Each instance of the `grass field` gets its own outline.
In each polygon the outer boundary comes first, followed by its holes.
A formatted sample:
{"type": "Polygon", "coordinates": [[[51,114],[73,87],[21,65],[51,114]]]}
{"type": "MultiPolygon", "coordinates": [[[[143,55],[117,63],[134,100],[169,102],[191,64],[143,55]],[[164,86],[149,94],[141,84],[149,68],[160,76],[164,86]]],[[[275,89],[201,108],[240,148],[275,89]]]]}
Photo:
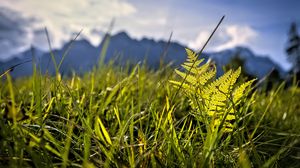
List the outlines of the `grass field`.
{"type": "MultiPolygon", "coordinates": [[[[266,90],[263,84],[259,87],[254,84],[246,89],[236,105],[231,103],[229,95],[224,101],[226,105],[221,107],[225,116],[217,116],[202,108],[203,100],[211,100],[214,94],[205,98],[193,97],[194,93],[187,93],[186,85],[175,85],[169,80],[182,80],[171,67],[167,66],[157,70],[151,70],[142,64],[134,67],[119,67],[107,64],[81,76],[74,75],[67,77],[61,77],[59,73],[53,76],[45,74],[41,75],[37,68],[31,77],[13,80],[7,73],[0,82],[0,167],[139,167],[284,167],[300,167],[300,91],[296,82],[292,85],[288,86],[284,83],[273,85],[271,89],[266,90]],[[228,120],[229,115],[234,118],[228,120]]],[[[235,86],[245,83],[245,78],[241,77],[231,86],[235,86]]],[[[189,81],[189,72],[182,82],[189,81]]],[[[213,75],[210,84],[217,80],[213,75]]]]}

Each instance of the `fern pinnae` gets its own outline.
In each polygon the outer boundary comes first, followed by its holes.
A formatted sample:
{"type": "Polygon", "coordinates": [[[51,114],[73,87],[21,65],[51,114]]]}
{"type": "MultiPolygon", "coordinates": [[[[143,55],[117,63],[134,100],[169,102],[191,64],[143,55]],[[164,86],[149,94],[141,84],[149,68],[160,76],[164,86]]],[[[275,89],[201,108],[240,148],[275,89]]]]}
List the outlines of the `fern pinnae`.
{"type": "Polygon", "coordinates": [[[252,85],[253,82],[257,80],[255,79],[248,81],[247,82],[242,84],[236,88],[233,92],[233,101],[235,104],[239,104],[239,101],[243,96],[246,89],[247,88],[252,85]]]}
{"type": "MultiPolygon", "coordinates": [[[[194,54],[195,58],[194,60],[199,60],[198,59],[199,55],[201,55],[204,49],[212,37],[223,21],[225,17],[225,15],[222,16],[222,17],[215,28],[214,29],[210,35],[201,49],[195,56],[194,54]]],[[[175,99],[179,92],[185,80],[185,77],[182,83],[182,85],[180,85],[173,97],[172,100],[173,101],[175,99]]],[[[187,53],[188,51],[188,55],[194,56],[191,54],[195,53],[191,50],[186,50],[187,53]]],[[[197,62],[193,61],[193,64],[191,64],[191,68],[189,69],[192,69],[196,63],[197,62]]],[[[186,77],[189,75],[190,71],[189,71],[186,77]]]]}
{"type": "Polygon", "coordinates": [[[187,74],[178,70],[175,70],[176,74],[177,74],[183,78],[185,78],[186,75],[187,77],[186,78],[186,82],[191,83],[189,84],[195,85],[197,82],[197,78],[196,77],[191,75],[187,75],[187,74]]]}
{"type": "Polygon", "coordinates": [[[184,80],[182,82],[176,81],[169,81],[177,87],[181,87],[182,89],[189,98],[191,107],[197,112],[205,117],[210,121],[209,128],[212,130],[219,130],[219,127],[226,132],[230,132],[233,131],[233,124],[230,122],[236,120],[235,111],[235,105],[245,94],[245,89],[252,84],[253,80],[245,83],[237,87],[235,86],[239,77],[241,73],[241,68],[239,67],[236,71],[231,70],[227,71],[224,75],[213,81],[216,75],[216,67],[210,68],[212,63],[208,62],[201,65],[204,59],[196,60],[196,53],[186,48],[187,57],[186,61],[182,65],[183,69],[188,72],[183,72],[179,70],[175,70],[176,74],[184,80]],[[195,64],[195,67],[188,65],[193,65],[192,60],[195,64]]]}

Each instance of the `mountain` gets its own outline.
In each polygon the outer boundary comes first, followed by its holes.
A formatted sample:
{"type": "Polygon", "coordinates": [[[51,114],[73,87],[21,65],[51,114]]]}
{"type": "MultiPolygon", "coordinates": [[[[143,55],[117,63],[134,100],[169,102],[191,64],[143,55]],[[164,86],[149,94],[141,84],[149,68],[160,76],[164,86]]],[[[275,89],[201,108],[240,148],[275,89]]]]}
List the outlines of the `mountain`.
{"type": "MultiPolygon", "coordinates": [[[[175,42],[168,43],[164,41],[157,41],[145,38],[138,40],[130,38],[125,32],[121,32],[112,36],[111,36],[107,50],[105,62],[109,60],[114,59],[118,65],[124,65],[128,62],[134,64],[145,61],[152,68],[158,68],[161,58],[167,63],[172,62],[176,67],[186,59],[185,46],[175,42]],[[168,52],[164,55],[166,48],[168,52]]],[[[61,49],[53,50],[52,53],[55,57],[57,64],[61,61],[63,55],[67,50],[68,53],[63,61],[60,71],[63,74],[68,74],[74,71],[79,74],[90,70],[98,63],[100,54],[103,47],[103,41],[99,46],[95,47],[86,40],[77,40],[72,43],[70,42],[66,43],[61,49]]],[[[278,70],[281,74],[285,73],[282,69],[270,59],[266,57],[257,56],[247,48],[239,47],[214,53],[206,53],[202,54],[205,58],[209,57],[216,62],[218,69],[221,70],[223,65],[228,64],[233,57],[238,55],[242,59],[245,61],[245,68],[248,73],[261,78],[268,73],[274,68],[278,70]]],[[[31,49],[14,57],[10,60],[6,61],[0,61],[0,73],[3,72],[10,67],[14,65],[28,60],[32,60],[34,54],[34,59],[40,67],[43,74],[47,71],[53,74],[55,71],[53,62],[51,57],[51,53],[44,53],[36,49],[31,49]]],[[[13,77],[18,77],[30,75],[32,74],[32,63],[25,63],[15,68],[11,73],[13,77]]]]}
{"type": "Polygon", "coordinates": [[[278,65],[275,63],[269,58],[265,56],[257,55],[254,54],[250,49],[243,47],[235,47],[235,48],[213,53],[208,54],[211,59],[215,61],[220,70],[221,69],[223,68],[219,68],[230,63],[231,60],[235,57],[237,57],[241,59],[244,63],[243,67],[247,74],[250,74],[259,78],[262,78],[273,70],[277,70],[282,77],[285,76],[286,72],[278,65]]]}
{"type": "Polygon", "coordinates": [[[0,74],[2,74],[2,73],[15,65],[22,63],[22,64],[16,67],[11,71],[11,75],[14,77],[18,77],[31,75],[33,71],[31,70],[33,69],[32,64],[32,55],[38,56],[37,57],[37,58],[42,56],[44,54],[42,51],[35,49],[31,49],[12,57],[12,59],[1,61],[0,59],[0,74]]]}
{"type": "MultiPolygon", "coordinates": [[[[106,61],[111,59],[118,54],[118,58],[117,62],[122,64],[128,61],[135,64],[135,63],[142,62],[146,59],[148,65],[153,68],[157,68],[160,62],[160,59],[164,52],[167,46],[167,42],[161,41],[156,41],[149,39],[144,38],[140,40],[131,39],[125,32],[121,32],[111,37],[108,49],[107,50],[107,59],[106,61]]],[[[173,62],[174,64],[178,64],[185,60],[185,53],[184,46],[174,42],[171,42],[168,47],[168,52],[164,59],[165,62],[173,62]]]]}

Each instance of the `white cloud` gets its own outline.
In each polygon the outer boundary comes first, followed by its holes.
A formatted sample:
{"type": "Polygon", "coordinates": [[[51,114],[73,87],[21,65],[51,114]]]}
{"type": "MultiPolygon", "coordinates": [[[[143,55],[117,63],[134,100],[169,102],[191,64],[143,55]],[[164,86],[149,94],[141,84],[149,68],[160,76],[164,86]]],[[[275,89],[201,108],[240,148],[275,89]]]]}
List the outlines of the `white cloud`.
{"type": "Polygon", "coordinates": [[[205,43],[209,37],[210,35],[208,31],[202,31],[204,32],[200,32],[197,36],[195,40],[196,41],[192,41],[188,43],[188,46],[191,48],[196,50],[201,48],[205,43]]]}
{"type": "MultiPolygon", "coordinates": [[[[213,37],[209,44],[208,49],[209,50],[219,51],[241,45],[249,45],[257,35],[258,34],[255,30],[248,26],[238,25],[231,25],[221,29],[219,29],[213,37]]],[[[188,42],[188,46],[193,49],[200,49],[205,43],[209,37],[211,33],[211,31],[203,31],[199,33],[198,34],[195,40],[188,42]]]]}
{"type": "Polygon", "coordinates": [[[240,45],[247,45],[257,36],[257,32],[250,27],[249,26],[245,26],[231,25],[233,26],[229,26],[226,28],[224,33],[228,36],[229,36],[230,39],[225,43],[216,47],[215,49],[218,51],[234,47],[240,45]]]}
{"type": "MultiPolygon", "coordinates": [[[[136,8],[131,4],[123,0],[53,0],[49,1],[37,0],[1,0],[1,6],[20,13],[25,18],[29,19],[34,19],[34,23],[32,23],[31,27],[33,31],[42,30],[46,27],[50,33],[53,47],[60,47],[65,42],[71,39],[74,32],[78,32],[83,28],[82,36],[88,38],[94,45],[98,45],[101,40],[101,33],[97,36],[94,34],[95,30],[106,30],[110,22],[114,18],[124,17],[136,13],[136,8]]],[[[38,47],[44,48],[45,45],[38,47]]],[[[31,43],[35,44],[38,42],[33,42],[31,43]]]]}
{"type": "Polygon", "coordinates": [[[145,4],[141,5],[137,5],[136,12],[128,17],[123,17],[119,19],[116,19],[116,24],[114,28],[114,32],[127,30],[126,31],[131,37],[135,38],[140,39],[144,37],[152,38],[157,40],[160,39],[167,39],[172,29],[170,26],[171,19],[170,17],[171,15],[165,7],[166,6],[161,6],[157,7],[157,5],[150,5],[145,4]]]}
{"type": "Polygon", "coordinates": [[[163,17],[159,17],[161,18],[144,19],[136,20],[137,23],[142,26],[148,26],[155,25],[159,25],[161,26],[166,24],[167,22],[167,18],[163,17]]]}
{"type": "MultiPolygon", "coordinates": [[[[183,44],[187,44],[191,49],[200,49],[208,38],[216,21],[223,12],[210,12],[217,6],[213,3],[212,8],[204,2],[201,7],[194,5],[188,11],[181,1],[163,1],[158,5],[153,1],[127,0],[24,0],[0,0],[0,12],[8,17],[15,25],[10,26],[10,31],[2,31],[0,46],[0,57],[8,57],[22,51],[28,49],[31,45],[47,51],[48,46],[44,31],[46,26],[50,34],[53,48],[59,48],[66,42],[73,38],[76,33],[83,29],[83,33],[79,37],[87,39],[94,45],[98,45],[102,39],[103,35],[112,19],[115,18],[116,22],[113,33],[119,31],[127,31],[131,37],[140,39],[144,37],[167,40],[171,31],[173,31],[172,39],[183,44]],[[21,16],[16,19],[13,15],[6,12],[3,9],[17,12],[21,16]]],[[[241,25],[241,23],[248,23],[259,26],[255,18],[255,22],[246,20],[252,16],[237,16],[233,15],[227,20],[234,25],[225,26],[223,23],[220,28],[209,43],[205,51],[215,51],[233,47],[237,45],[245,45],[257,51],[269,54],[272,50],[272,55],[284,58],[283,52],[280,47],[281,43],[277,43],[273,45],[269,44],[270,34],[257,33],[260,29],[255,30],[247,25],[241,25]]],[[[0,15],[0,29],[2,24],[8,24],[0,15]]],[[[232,13],[232,8],[228,8],[228,12],[232,13]]]]}

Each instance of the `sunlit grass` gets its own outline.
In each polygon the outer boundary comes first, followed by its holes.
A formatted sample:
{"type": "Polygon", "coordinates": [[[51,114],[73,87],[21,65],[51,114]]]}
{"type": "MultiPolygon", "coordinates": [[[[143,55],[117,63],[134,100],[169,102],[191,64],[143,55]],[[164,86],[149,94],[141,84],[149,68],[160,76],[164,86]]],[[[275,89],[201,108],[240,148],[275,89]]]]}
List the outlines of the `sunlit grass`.
{"type": "MultiPolygon", "coordinates": [[[[60,61],[56,63],[55,56],[51,54],[55,70],[55,75],[42,74],[37,66],[33,64],[33,76],[12,80],[9,74],[14,67],[0,74],[0,165],[6,167],[126,167],[277,167],[300,167],[300,161],[300,118],[300,90],[296,82],[289,87],[284,83],[267,90],[262,87],[250,87],[248,94],[244,94],[238,104],[236,102],[230,103],[233,92],[229,91],[226,100],[230,105],[225,107],[226,116],[234,106],[234,120],[227,121],[226,125],[231,125],[229,131],[224,131],[223,127],[226,119],[216,127],[213,123],[215,115],[208,115],[206,108],[195,108],[196,104],[200,107],[202,103],[197,96],[193,101],[193,96],[202,95],[197,92],[198,86],[194,88],[195,94],[186,94],[184,81],[178,84],[179,88],[174,87],[170,80],[178,81],[173,68],[166,66],[161,62],[160,69],[154,71],[141,64],[134,66],[114,66],[113,62],[106,64],[104,62],[110,36],[107,34],[99,59],[99,63],[92,71],[80,76],[74,73],[70,76],[61,76],[60,69],[66,53],[62,56],[60,61]]],[[[246,81],[241,79],[236,82],[238,75],[228,87],[238,86],[246,81]]],[[[187,71],[186,81],[192,83],[194,78],[187,71]]],[[[208,80],[212,80],[211,85],[215,79],[212,75],[208,80]]],[[[224,17],[223,17],[208,40],[209,40],[224,17]]],[[[239,69],[233,73],[241,74],[239,69]]],[[[196,63],[190,62],[191,68],[196,63]]]]}
{"type": "Polygon", "coordinates": [[[215,167],[221,166],[242,167],[249,167],[282,165],[299,166],[299,106],[300,92],[296,85],[288,87],[276,86],[270,91],[257,90],[243,100],[244,104],[239,109],[242,115],[233,132],[228,135],[219,137],[218,142],[211,149],[214,153],[211,162],[205,164],[201,163],[202,154],[205,150],[204,145],[208,138],[203,123],[199,122],[189,105],[189,100],[181,91],[173,101],[170,100],[177,91],[167,80],[176,78],[172,69],[168,67],[155,71],[150,70],[143,66],[119,68],[110,65],[106,65],[82,76],[73,75],[68,77],[40,75],[37,70],[32,77],[14,80],[8,76],[7,80],[1,81],[0,88],[1,117],[0,124],[1,128],[0,161],[1,165],[20,167],[32,166],[39,167],[66,167],[70,166],[81,167],[197,167],[201,165],[215,167]]]}

